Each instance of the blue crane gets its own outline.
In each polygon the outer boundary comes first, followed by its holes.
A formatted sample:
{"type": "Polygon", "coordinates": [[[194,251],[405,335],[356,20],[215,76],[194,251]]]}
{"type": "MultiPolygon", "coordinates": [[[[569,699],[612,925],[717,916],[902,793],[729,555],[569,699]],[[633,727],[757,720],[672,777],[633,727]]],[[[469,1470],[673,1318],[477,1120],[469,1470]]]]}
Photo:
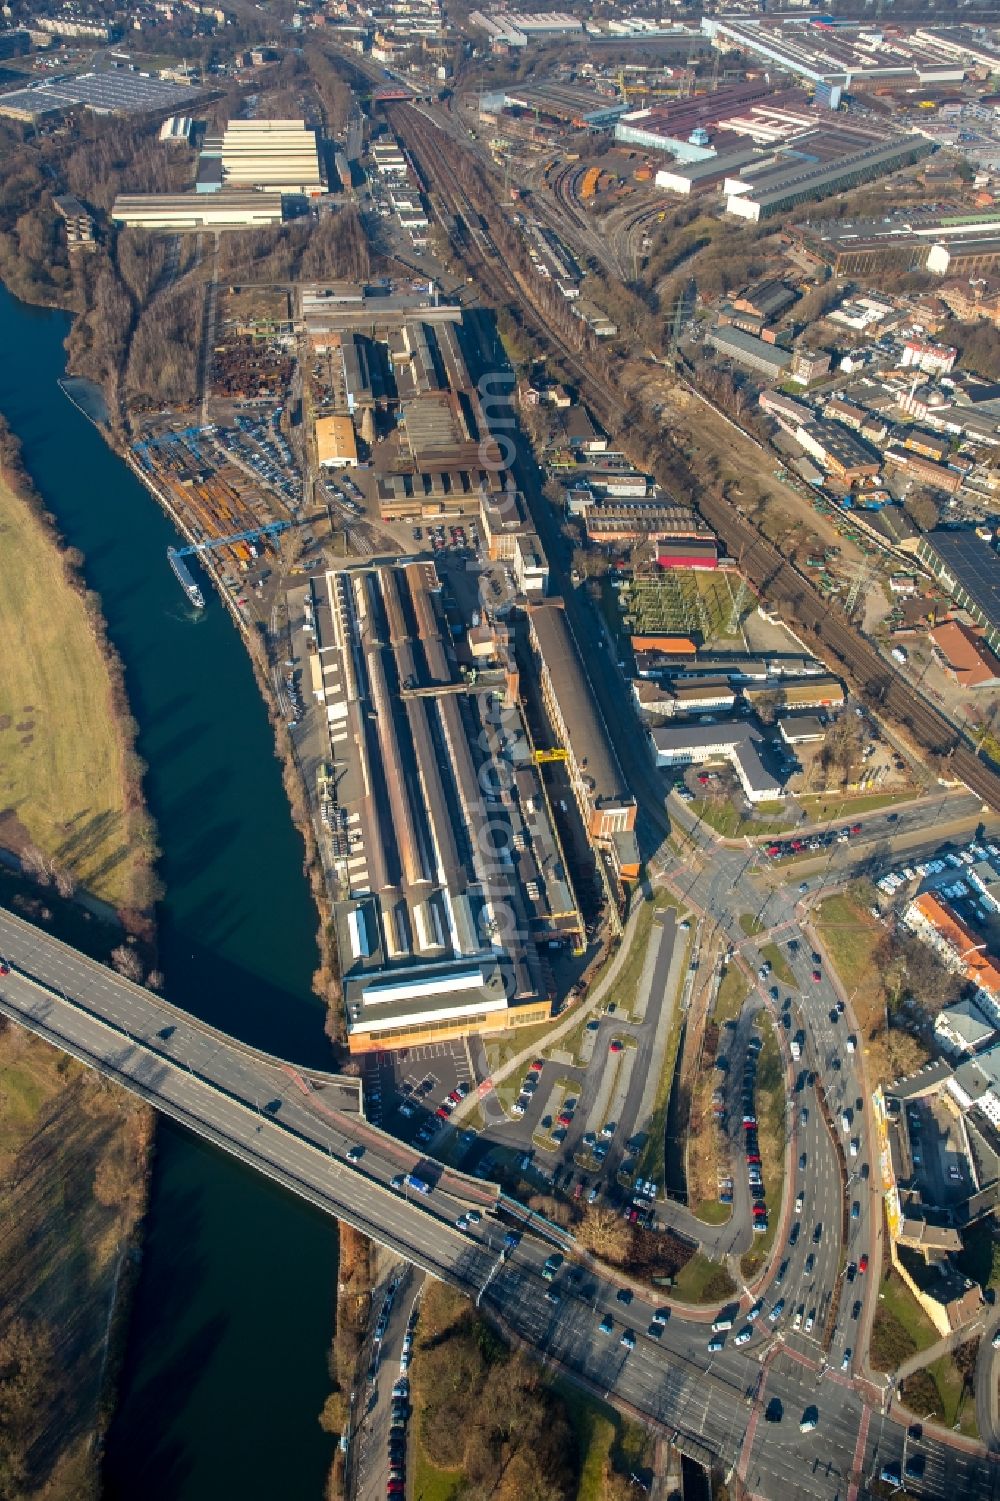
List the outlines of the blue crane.
{"type": "Polygon", "coordinates": [[[172,550],[174,557],[181,558],[238,542],[252,540],[262,536],[276,534],[290,527],[292,523],[288,521],[277,521],[271,523],[248,529],[220,537],[207,539],[199,543],[172,550]]]}

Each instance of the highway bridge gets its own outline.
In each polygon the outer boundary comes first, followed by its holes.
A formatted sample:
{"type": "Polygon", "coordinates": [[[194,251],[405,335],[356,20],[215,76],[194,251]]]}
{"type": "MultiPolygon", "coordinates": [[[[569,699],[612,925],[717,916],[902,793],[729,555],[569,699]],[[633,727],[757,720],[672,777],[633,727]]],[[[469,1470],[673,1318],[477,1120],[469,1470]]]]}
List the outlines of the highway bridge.
{"type": "MultiPolygon", "coordinates": [[[[880,1492],[877,1476],[883,1464],[906,1457],[907,1430],[871,1404],[874,1394],[786,1345],[781,1331],[745,1350],[729,1345],[720,1353],[707,1352],[709,1311],[674,1312],[653,1337],[645,1332],[657,1301],[639,1287],[627,1308],[616,1297],[623,1280],[582,1256],[550,1286],[541,1277],[543,1262],[564,1236],[485,1183],[424,1160],[365,1120],[359,1082],[288,1064],[226,1036],[0,907],[0,951],[11,967],[0,978],[0,1013],[103,1073],[210,1142],[484,1304],[512,1337],[600,1397],[613,1400],[692,1457],[738,1474],[748,1494],[848,1500],[880,1492]],[[393,1178],[410,1171],[426,1174],[434,1186],[428,1195],[392,1187],[393,1178]],[[821,1413],[815,1436],[800,1434],[799,1417],[811,1405],[821,1413]],[[507,1230],[517,1218],[528,1231],[514,1247],[506,1244],[507,1230]],[[777,1398],[787,1420],[760,1422],[777,1398]],[[472,1208],[482,1216],[460,1231],[455,1222],[472,1208]],[[634,1330],[634,1349],[622,1341],[626,1326],[634,1330]]],[[[1000,1497],[1000,1468],[974,1446],[947,1445],[927,1437],[919,1445],[924,1470],[912,1493],[931,1497],[960,1492],[971,1501],[1000,1497]]]]}

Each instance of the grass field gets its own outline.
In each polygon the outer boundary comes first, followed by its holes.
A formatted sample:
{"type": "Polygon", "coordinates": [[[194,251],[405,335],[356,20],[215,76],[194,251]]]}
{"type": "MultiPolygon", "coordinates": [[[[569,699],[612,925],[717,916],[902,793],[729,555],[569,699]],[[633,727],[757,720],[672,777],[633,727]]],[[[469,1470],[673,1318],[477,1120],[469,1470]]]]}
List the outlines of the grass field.
{"type": "Polygon", "coordinates": [[[778,945],[772,942],[761,947],[760,952],[763,958],[770,962],[773,980],[793,988],[796,984],[794,975],[783,952],[778,945]]]}
{"type": "Polygon", "coordinates": [[[713,1013],[713,1020],[721,1026],[727,1021],[737,1019],[749,992],[749,985],[744,974],[732,963],[723,975],[716,998],[713,1013]]]}
{"type": "Polygon", "coordinates": [[[883,1022],[885,1011],[885,998],[872,957],[883,935],[882,925],[866,911],[847,893],[827,898],[819,904],[816,914],[816,927],[825,950],[844,987],[852,997],[852,1007],[866,1035],[883,1022]]]}
{"type": "Polygon", "coordinates": [[[0,723],[0,843],[17,851],[32,843],[84,888],[115,905],[129,905],[137,852],[130,850],[125,810],[122,743],[112,723],[109,677],[82,601],[66,580],[62,559],[36,516],[0,477],[0,723]]]}
{"type": "Polygon", "coordinates": [[[975,1400],[965,1383],[954,1354],[946,1354],[915,1373],[902,1384],[901,1397],[919,1417],[935,1416],[945,1427],[957,1427],[959,1432],[968,1437],[979,1439],[975,1400]]]}
{"type": "Polygon", "coordinates": [[[671,1296],[682,1302],[704,1305],[723,1302],[736,1291],[736,1286],[725,1267],[708,1259],[700,1252],[696,1252],[680,1271],[671,1290],[671,1296]]]}
{"type": "Polygon", "coordinates": [[[870,1357],[872,1368],[879,1371],[891,1371],[916,1352],[927,1349],[937,1341],[939,1336],[933,1325],[898,1274],[891,1267],[880,1286],[870,1348],[870,1357]]]}
{"type": "Polygon", "coordinates": [[[728,801],[716,803],[706,799],[693,799],[688,806],[701,820],[724,838],[741,838],[745,835],[755,836],[781,835],[793,828],[794,824],[785,819],[747,819],[728,801]]]}
{"type": "Polygon", "coordinates": [[[919,794],[918,789],[911,789],[903,792],[860,795],[846,799],[836,794],[804,795],[797,798],[798,803],[809,812],[809,821],[817,823],[843,818],[860,817],[867,813],[872,813],[888,807],[913,801],[919,794]]]}
{"type": "MultiPolygon", "coordinates": [[[[142,1104],[22,1030],[10,1026],[0,1037],[0,1201],[3,1205],[4,1250],[0,1260],[0,1340],[5,1340],[14,1315],[24,1321],[30,1353],[25,1366],[42,1374],[42,1384],[22,1422],[12,1382],[5,1382],[5,1459],[8,1445],[27,1466],[17,1495],[86,1498],[99,1494],[97,1434],[102,1426],[101,1375],[121,1252],[126,1250],[145,1203],[145,1173],[152,1115],[142,1104]]],[[[25,1389],[31,1392],[32,1377],[25,1375],[25,1389]]]]}

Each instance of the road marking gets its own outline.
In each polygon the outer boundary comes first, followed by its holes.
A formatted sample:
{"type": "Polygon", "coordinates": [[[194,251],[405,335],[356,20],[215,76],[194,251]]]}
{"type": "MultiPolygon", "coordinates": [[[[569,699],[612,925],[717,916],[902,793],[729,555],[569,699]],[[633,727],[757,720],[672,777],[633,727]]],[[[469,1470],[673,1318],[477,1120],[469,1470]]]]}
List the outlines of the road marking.
{"type": "MultiPolygon", "coordinates": [[[[866,1404],[863,1408],[857,1443],[855,1448],[852,1465],[852,1472],[860,1476],[862,1468],[867,1437],[871,1416],[871,1408],[866,1404]]],[[[847,1494],[847,1501],[856,1501],[859,1493],[859,1481],[855,1480],[850,1483],[847,1494]]]]}

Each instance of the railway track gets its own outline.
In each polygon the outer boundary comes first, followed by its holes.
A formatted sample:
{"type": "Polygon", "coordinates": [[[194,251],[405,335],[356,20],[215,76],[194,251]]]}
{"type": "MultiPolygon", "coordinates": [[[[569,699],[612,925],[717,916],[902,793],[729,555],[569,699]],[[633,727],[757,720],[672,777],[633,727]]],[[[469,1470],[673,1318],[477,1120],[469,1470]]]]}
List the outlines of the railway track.
{"type": "MultiPolygon", "coordinates": [[[[948,775],[963,782],[992,809],[1000,812],[1000,774],[983,761],[955,727],[903,680],[841,613],[817,592],[728,500],[704,488],[695,499],[699,510],[763,595],[785,608],[792,619],[813,636],[819,654],[834,658],[856,690],[903,726],[921,748],[946,762],[948,775]]],[[[478,207],[458,181],[454,163],[435,137],[436,130],[410,105],[392,106],[391,121],[395,133],[403,140],[424,189],[470,270],[490,296],[502,304],[518,303],[528,325],[554,347],[577,378],[589,406],[609,433],[620,433],[628,408],[607,380],[598,379],[578,352],[554,329],[504,260],[478,207]],[[450,225],[441,211],[442,203],[455,222],[450,225]]],[[[662,435],[645,426],[640,436],[647,441],[662,442],[662,435]]]]}
{"type": "MultiPolygon", "coordinates": [[[[415,172],[443,227],[450,233],[455,247],[487,294],[503,305],[518,304],[531,330],[549,343],[581,382],[593,385],[593,376],[575,348],[550,324],[502,255],[477,204],[457,180],[454,161],[450,159],[437,130],[413,107],[400,103],[388,111],[393,133],[404,143],[415,172]],[[442,205],[454,222],[441,213],[442,205]]],[[[607,391],[591,403],[600,420],[615,427],[621,424],[627,408],[607,391]]]]}

